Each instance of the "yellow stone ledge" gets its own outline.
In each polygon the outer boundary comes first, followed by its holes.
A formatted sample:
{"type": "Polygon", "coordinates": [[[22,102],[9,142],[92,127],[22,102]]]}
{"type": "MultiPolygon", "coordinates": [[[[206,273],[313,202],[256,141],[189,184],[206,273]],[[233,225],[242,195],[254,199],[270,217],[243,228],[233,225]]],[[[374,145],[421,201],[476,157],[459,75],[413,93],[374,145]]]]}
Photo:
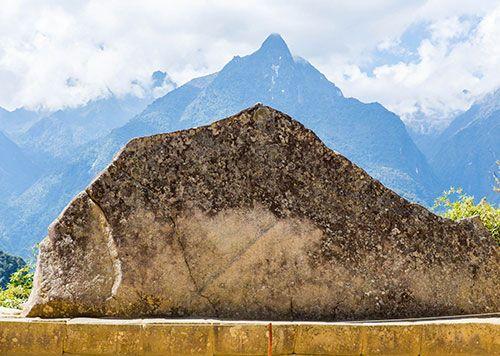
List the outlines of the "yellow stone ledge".
{"type": "MultiPolygon", "coordinates": [[[[136,320],[123,320],[80,318],[70,319],[52,319],[1,317],[0,322],[0,355],[145,355],[268,355],[268,322],[244,321],[146,319],[136,320]]],[[[500,317],[495,317],[472,318],[371,322],[272,322],[272,355],[500,355],[500,317]]]]}

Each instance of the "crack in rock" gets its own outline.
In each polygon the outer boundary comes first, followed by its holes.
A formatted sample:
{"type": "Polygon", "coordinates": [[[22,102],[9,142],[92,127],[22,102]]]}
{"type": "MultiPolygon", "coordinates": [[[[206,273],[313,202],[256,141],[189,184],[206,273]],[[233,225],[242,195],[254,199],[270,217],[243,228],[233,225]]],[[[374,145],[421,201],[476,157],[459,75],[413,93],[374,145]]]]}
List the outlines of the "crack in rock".
{"type": "Polygon", "coordinates": [[[192,270],[187,258],[186,254],[186,250],[177,231],[177,228],[174,220],[171,216],[170,218],[173,228],[173,234],[179,245],[181,249],[182,253],[183,260],[185,264],[190,278],[195,288],[195,293],[207,301],[210,305],[215,313],[217,318],[219,315],[219,311],[215,305],[207,295],[203,294],[203,291],[198,288],[198,285],[193,275],[192,270]]]}
{"type": "Polygon", "coordinates": [[[218,279],[223,273],[227,271],[245,254],[259,241],[262,236],[263,236],[275,226],[279,221],[275,221],[268,226],[264,228],[259,230],[259,231],[256,235],[250,242],[244,250],[237,254],[230,260],[228,265],[223,269],[216,273],[208,279],[206,283],[201,287],[200,292],[204,292],[212,282],[218,279]]]}
{"type": "Polygon", "coordinates": [[[111,226],[107,217],[104,211],[100,205],[92,196],[88,189],[85,191],[90,200],[96,207],[104,219],[106,223],[105,229],[106,229],[105,234],[107,238],[106,244],[108,249],[109,254],[111,258],[113,267],[114,275],[113,284],[110,293],[109,297],[106,298],[107,301],[115,297],[119,288],[121,284],[123,275],[122,270],[121,262],[118,255],[118,251],[113,237],[112,230],[111,226]]]}
{"type": "Polygon", "coordinates": [[[295,315],[293,303],[293,295],[290,295],[290,310],[291,320],[295,320],[295,315]]]}

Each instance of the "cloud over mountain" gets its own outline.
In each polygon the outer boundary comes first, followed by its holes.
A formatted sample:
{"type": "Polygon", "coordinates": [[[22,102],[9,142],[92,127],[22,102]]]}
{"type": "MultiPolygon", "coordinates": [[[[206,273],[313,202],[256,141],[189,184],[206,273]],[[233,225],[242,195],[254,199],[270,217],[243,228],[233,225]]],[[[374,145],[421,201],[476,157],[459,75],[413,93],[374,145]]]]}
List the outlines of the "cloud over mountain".
{"type": "Polygon", "coordinates": [[[500,46],[498,39],[500,10],[497,1],[389,1],[352,2],[344,1],[311,2],[307,1],[245,2],[150,1],[139,6],[133,1],[7,1],[2,2],[0,16],[0,105],[9,109],[22,106],[58,108],[78,105],[100,96],[110,90],[117,95],[132,93],[142,96],[140,83],[149,83],[151,71],[167,67],[175,82],[182,83],[194,77],[214,72],[230,59],[233,53],[249,53],[267,33],[278,32],[285,36],[291,45],[340,87],[347,96],[355,96],[365,101],[378,101],[407,119],[423,116],[437,119],[468,107],[476,98],[500,85],[500,78],[492,72],[498,67],[500,46]]]}

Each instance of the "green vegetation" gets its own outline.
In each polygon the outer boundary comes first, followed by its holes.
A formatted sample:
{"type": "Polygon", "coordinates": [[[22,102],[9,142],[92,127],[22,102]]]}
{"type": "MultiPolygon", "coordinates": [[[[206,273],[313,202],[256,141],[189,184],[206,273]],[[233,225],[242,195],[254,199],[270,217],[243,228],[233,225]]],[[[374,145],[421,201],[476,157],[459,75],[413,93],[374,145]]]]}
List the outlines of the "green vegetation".
{"type": "Polygon", "coordinates": [[[445,217],[456,221],[468,217],[478,216],[485,226],[491,233],[498,246],[500,246],[500,208],[490,205],[484,198],[477,204],[475,204],[474,197],[464,193],[461,188],[452,188],[449,190],[444,192],[442,196],[436,199],[434,207],[434,211],[442,211],[441,215],[445,217]]]}
{"type": "MultiPolygon", "coordinates": [[[[22,258],[13,256],[0,252],[0,281],[4,280],[0,285],[0,307],[17,308],[21,308],[22,304],[27,300],[31,291],[33,282],[33,267],[32,263],[26,263],[22,258]]],[[[33,252],[35,255],[37,246],[34,246],[33,252]]]]}
{"type": "Polygon", "coordinates": [[[9,280],[11,275],[25,265],[26,265],[25,261],[21,257],[13,256],[4,252],[0,251],[0,289],[5,288],[9,280]]]}
{"type": "Polygon", "coordinates": [[[11,275],[10,280],[5,289],[0,291],[0,306],[4,307],[13,308],[21,308],[22,303],[26,302],[32,289],[33,279],[33,274],[31,265],[26,265],[11,275]]]}

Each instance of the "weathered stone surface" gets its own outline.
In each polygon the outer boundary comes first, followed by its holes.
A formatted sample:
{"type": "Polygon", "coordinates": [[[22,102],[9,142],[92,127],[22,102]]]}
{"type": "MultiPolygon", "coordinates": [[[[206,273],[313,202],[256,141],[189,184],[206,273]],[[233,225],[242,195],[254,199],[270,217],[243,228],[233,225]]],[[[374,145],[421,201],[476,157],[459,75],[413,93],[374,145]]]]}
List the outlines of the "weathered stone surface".
{"type": "Polygon", "coordinates": [[[62,355],[66,324],[61,320],[51,320],[47,321],[21,318],[6,318],[0,317],[0,356],[10,356],[17,355],[21,356],[32,355],[48,356],[53,355],[62,355]]]}
{"type": "Polygon", "coordinates": [[[77,196],[50,228],[48,237],[41,243],[34,288],[25,315],[48,317],[97,316],[140,317],[152,316],[175,317],[210,317],[248,319],[291,319],[320,320],[396,318],[491,312],[499,310],[499,255],[491,237],[481,223],[473,219],[457,223],[438,217],[419,205],[411,204],[383,186],[345,158],[327,148],[313,133],[286,115],[264,106],[257,105],[234,116],[205,127],[135,139],[129,142],[112,163],[84,192],[77,196]]]}
{"type": "MultiPolygon", "coordinates": [[[[226,355],[268,355],[269,338],[267,321],[238,321],[170,319],[128,319],[82,318],[68,319],[0,318],[0,355],[10,356],[15,355],[139,355],[162,356],[195,355],[199,356],[226,355]]],[[[364,322],[313,322],[281,321],[272,323],[272,355],[350,355],[354,356],[365,355],[483,355],[488,356],[497,355],[500,348],[500,318],[491,316],[486,318],[466,318],[431,320],[364,322]]]]}

